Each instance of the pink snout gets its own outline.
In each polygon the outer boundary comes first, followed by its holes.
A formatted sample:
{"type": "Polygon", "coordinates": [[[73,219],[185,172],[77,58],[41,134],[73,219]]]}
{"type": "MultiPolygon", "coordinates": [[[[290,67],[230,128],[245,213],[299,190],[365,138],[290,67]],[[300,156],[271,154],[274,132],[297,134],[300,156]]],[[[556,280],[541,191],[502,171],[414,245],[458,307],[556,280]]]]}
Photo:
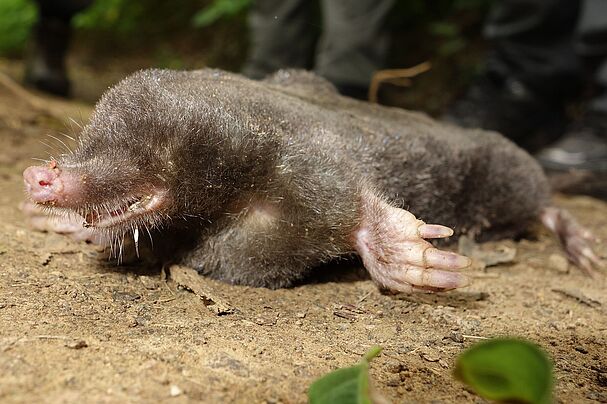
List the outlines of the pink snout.
{"type": "Polygon", "coordinates": [[[55,204],[59,206],[65,206],[78,200],[80,193],[80,182],[71,174],[61,170],[56,167],[56,163],[52,162],[49,166],[33,166],[29,167],[24,171],[23,175],[26,191],[29,195],[32,201],[41,204],[55,204]]]}

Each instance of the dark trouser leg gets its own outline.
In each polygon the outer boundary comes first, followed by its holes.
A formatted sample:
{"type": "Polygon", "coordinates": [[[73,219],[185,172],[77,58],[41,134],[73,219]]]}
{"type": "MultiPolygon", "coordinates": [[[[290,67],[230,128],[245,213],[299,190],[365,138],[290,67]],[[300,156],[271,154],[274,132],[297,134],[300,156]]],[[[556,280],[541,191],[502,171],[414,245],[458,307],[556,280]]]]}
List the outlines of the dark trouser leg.
{"type": "Polygon", "coordinates": [[[248,77],[259,79],[281,68],[310,68],[315,35],[315,27],[313,21],[313,3],[309,0],[256,0],[249,14],[249,23],[251,35],[251,41],[248,59],[243,68],[243,73],[248,77]]]}
{"type": "Polygon", "coordinates": [[[562,192],[587,193],[607,199],[607,138],[607,3],[603,0],[584,0],[575,37],[575,50],[596,68],[594,75],[586,74],[593,87],[595,96],[589,100],[585,113],[572,122],[562,139],[542,151],[537,157],[544,167],[558,174],[554,176],[553,185],[562,192]]]}
{"type": "Polygon", "coordinates": [[[392,8],[395,0],[322,0],[323,32],[317,52],[315,71],[329,80],[342,90],[359,88],[365,92],[369,85],[373,72],[382,68],[389,47],[389,35],[385,22],[388,14],[392,8]]]}
{"type": "Polygon", "coordinates": [[[472,85],[464,96],[454,103],[444,118],[465,127],[477,127],[498,131],[529,150],[536,150],[558,138],[563,126],[565,101],[581,89],[583,82],[583,65],[574,48],[574,36],[579,10],[579,0],[501,0],[495,2],[487,21],[485,32],[486,37],[492,41],[493,49],[488,58],[485,74],[472,85]]]}
{"type": "Polygon", "coordinates": [[[579,91],[583,77],[582,63],[574,49],[574,35],[578,18],[580,4],[579,0],[501,0],[496,3],[489,16],[485,31],[486,37],[494,42],[494,50],[488,64],[488,69],[501,75],[516,78],[535,91],[547,96],[564,99],[579,91]]]}
{"type": "Polygon", "coordinates": [[[65,64],[65,60],[71,35],[70,21],[73,15],[89,6],[93,0],[64,0],[48,1],[38,0],[39,18],[34,28],[32,54],[28,63],[26,74],[26,81],[33,86],[41,90],[58,95],[65,96],[69,94],[69,84],[65,64]]]}
{"type": "Polygon", "coordinates": [[[576,47],[580,54],[598,59],[598,65],[595,74],[595,80],[597,95],[589,104],[589,109],[594,112],[600,112],[607,115],[607,2],[603,0],[585,0],[580,19],[577,38],[576,47]]]}

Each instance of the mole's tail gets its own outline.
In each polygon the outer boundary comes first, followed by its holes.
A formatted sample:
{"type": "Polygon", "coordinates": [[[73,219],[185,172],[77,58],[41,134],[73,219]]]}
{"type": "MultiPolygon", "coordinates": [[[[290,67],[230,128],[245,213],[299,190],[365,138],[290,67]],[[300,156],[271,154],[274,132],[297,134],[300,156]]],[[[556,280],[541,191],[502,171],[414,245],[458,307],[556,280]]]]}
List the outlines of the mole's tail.
{"type": "Polygon", "coordinates": [[[562,245],[571,261],[589,275],[593,277],[597,275],[596,268],[605,268],[605,262],[597,256],[593,249],[593,244],[599,242],[599,239],[593,235],[590,231],[578,223],[576,219],[567,211],[564,209],[553,207],[548,207],[543,209],[540,216],[542,223],[556,235],[558,236],[562,245]]]}

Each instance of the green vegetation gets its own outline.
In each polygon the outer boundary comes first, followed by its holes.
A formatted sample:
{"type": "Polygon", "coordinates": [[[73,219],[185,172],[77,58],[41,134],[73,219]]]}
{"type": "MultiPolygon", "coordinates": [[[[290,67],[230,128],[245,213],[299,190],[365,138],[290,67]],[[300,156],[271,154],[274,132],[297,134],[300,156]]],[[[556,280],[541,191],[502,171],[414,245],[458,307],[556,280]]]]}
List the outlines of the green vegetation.
{"type": "Polygon", "coordinates": [[[254,0],[214,0],[210,5],[202,9],[194,15],[192,21],[194,27],[200,28],[209,26],[219,20],[226,18],[231,18],[240,14],[246,11],[252,2],[254,0]]]}
{"type": "MultiPolygon", "coordinates": [[[[500,402],[514,402],[534,404],[545,404],[551,402],[553,381],[552,364],[544,352],[534,344],[520,339],[496,338],[475,345],[465,351],[458,357],[454,373],[455,377],[467,384],[481,397],[500,402]]],[[[380,353],[381,347],[373,347],[357,365],[336,370],[315,381],[308,390],[309,404],[360,404],[373,402],[370,390],[369,371],[369,361],[380,353]]]]}
{"type": "MultiPolygon", "coordinates": [[[[149,36],[164,37],[208,27],[220,23],[243,25],[246,13],[253,0],[185,0],[176,3],[159,0],[95,0],[92,5],[74,18],[73,23],[77,29],[96,33],[106,40],[107,36],[124,39],[133,40],[137,37],[149,38],[149,36]]],[[[421,33],[439,38],[444,42],[438,52],[449,53],[459,50],[465,43],[462,25],[466,25],[471,18],[461,18],[469,14],[480,15],[487,9],[490,0],[440,0],[429,2],[425,0],[397,1],[395,9],[391,16],[392,26],[398,31],[412,29],[421,33]]],[[[22,50],[26,43],[30,29],[36,19],[36,8],[33,0],[1,0],[0,5],[0,54],[14,54],[22,50]]],[[[478,21],[478,17],[471,20],[478,21]]]]}
{"type": "Polygon", "coordinates": [[[29,0],[2,0],[0,3],[0,54],[12,54],[20,52],[25,46],[30,30],[36,19],[37,15],[36,7],[29,0]]]}
{"type": "Polygon", "coordinates": [[[467,384],[482,397],[503,402],[516,402],[538,404],[551,402],[553,378],[552,373],[552,366],[546,355],[535,345],[529,342],[515,339],[493,339],[488,341],[477,344],[461,354],[457,361],[454,373],[457,378],[467,384]]]}
{"type": "Polygon", "coordinates": [[[310,387],[308,391],[309,404],[369,404],[372,402],[370,389],[369,374],[369,362],[382,351],[380,347],[372,347],[357,365],[351,367],[339,369],[332,372],[315,381],[310,387]]]}

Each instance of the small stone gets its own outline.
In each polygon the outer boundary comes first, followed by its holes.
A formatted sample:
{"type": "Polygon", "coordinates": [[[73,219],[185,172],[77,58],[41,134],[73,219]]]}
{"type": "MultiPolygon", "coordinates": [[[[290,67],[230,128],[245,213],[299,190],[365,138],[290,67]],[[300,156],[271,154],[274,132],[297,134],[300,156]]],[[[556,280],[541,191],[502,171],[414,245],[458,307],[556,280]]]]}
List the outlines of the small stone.
{"type": "Polygon", "coordinates": [[[451,331],[451,332],[448,337],[450,339],[455,342],[459,343],[463,343],[464,342],[464,338],[461,332],[455,331],[451,331]]]}
{"type": "Polygon", "coordinates": [[[171,397],[176,397],[184,393],[183,392],[183,391],[179,386],[175,385],[171,385],[170,388],[170,393],[169,393],[171,397]]]}
{"type": "Polygon", "coordinates": [[[576,346],[574,349],[578,352],[582,353],[583,354],[587,354],[588,352],[589,351],[585,348],[581,346],[576,346]]]}
{"type": "Polygon", "coordinates": [[[155,277],[142,275],[138,277],[140,281],[146,289],[150,290],[154,290],[159,288],[160,286],[160,279],[157,277],[155,277]]]}
{"type": "Polygon", "coordinates": [[[387,365],[387,368],[388,372],[393,373],[398,373],[403,369],[403,365],[399,362],[396,360],[390,360],[387,365]]]}
{"type": "Polygon", "coordinates": [[[435,350],[431,348],[427,347],[424,347],[420,349],[420,356],[425,360],[431,362],[437,362],[441,359],[439,353],[435,350]]]}
{"type": "Polygon", "coordinates": [[[53,257],[52,254],[47,252],[48,253],[45,253],[41,256],[39,261],[40,265],[45,266],[47,266],[51,261],[53,257]]]}
{"type": "Polygon", "coordinates": [[[400,385],[401,383],[401,379],[399,375],[397,374],[392,374],[391,376],[390,374],[386,383],[388,386],[392,387],[396,387],[400,385]]]}
{"type": "Polygon", "coordinates": [[[558,254],[550,254],[548,262],[550,267],[557,271],[557,272],[565,274],[569,272],[569,263],[567,259],[563,256],[558,254]]]}
{"type": "Polygon", "coordinates": [[[296,316],[298,318],[302,319],[306,317],[306,313],[304,312],[299,312],[301,313],[297,313],[296,316]]]}
{"type": "Polygon", "coordinates": [[[132,302],[141,299],[140,295],[135,293],[131,293],[120,291],[114,291],[112,294],[112,299],[116,302],[132,302]]]}
{"type": "Polygon", "coordinates": [[[300,326],[304,325],[302,324],[304,323],[300,320],[296,320],[298,321],[295,321],[295,325],[300,326]]]}
{"type": "Polygon", "coordinates": [[[88,344],[83,340],[75,340],[65,343],[65,347],[72,349],[80,349],[88,347],[88,344]]]}
{"type": "Polygon", "coordinates": [[[323,355],[323,358],[326,360],[335,360],[335,356],[334,355],[330,353],[327,353],[323,355]]]}

